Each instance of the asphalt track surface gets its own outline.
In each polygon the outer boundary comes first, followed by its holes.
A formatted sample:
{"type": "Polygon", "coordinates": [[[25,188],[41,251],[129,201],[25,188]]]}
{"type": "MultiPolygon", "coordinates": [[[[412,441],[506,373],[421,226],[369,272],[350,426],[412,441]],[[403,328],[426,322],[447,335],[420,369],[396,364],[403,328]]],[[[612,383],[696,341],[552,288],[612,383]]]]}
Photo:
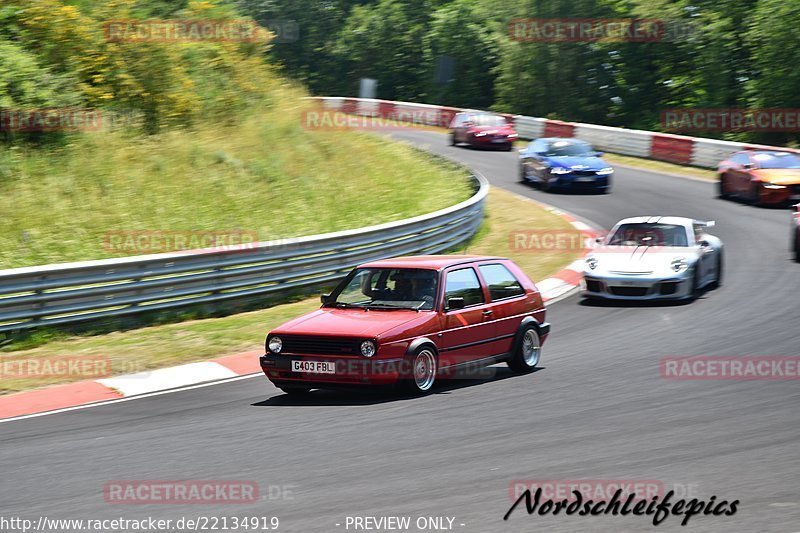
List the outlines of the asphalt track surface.
{"type": "Polygon", "coordinates": [[[177,518],[181,516],[278,516],[281,532],[345,531],[346,516],[454,516],[454,530],[467,532],[536,531],[645,531],[654,528],[649,517],[528,516],[521,508],[505,522],[511,480],[657,480],[704,499],[741,500],[735,517],[696,516],[682,529],[679,517],[668,517],[658,531],[800,531],[800,383],[796,381],[673,381],[659,377],[659,359],[676,355],[798,355],[800,266],[790,261],[788,250],[789,214],[785,209],[763,209],[715,198],[713,184],[619,167],[612,195],[551,195],[517,183],[517,154],[448,147],[443,134],[415,131],[394,134],[479,170],[496,186],[550,203],[607,228],[623,216],[669,214],[717,220],[714,232],[725,242],[725,284],[687,305],[583,305],[575,295],[552,305],[548,314],[554,328],[543,353],[542,370],[528,376],[514,376],[500,367],[493,377],[441,386],[430,396],[411,400],[371,393],[315,392],[309,400],[289,400],[261,377],[83,410],[0,424],[0,516],[75,518],[177,518]],[[178,479],[257,481],[266,497],[252,505],[109,505],[103,498],[103,485],[111,480],[173,480],[178,479]],[[269,498],[276,485],[292,491],[284,498],[269,498]]]}

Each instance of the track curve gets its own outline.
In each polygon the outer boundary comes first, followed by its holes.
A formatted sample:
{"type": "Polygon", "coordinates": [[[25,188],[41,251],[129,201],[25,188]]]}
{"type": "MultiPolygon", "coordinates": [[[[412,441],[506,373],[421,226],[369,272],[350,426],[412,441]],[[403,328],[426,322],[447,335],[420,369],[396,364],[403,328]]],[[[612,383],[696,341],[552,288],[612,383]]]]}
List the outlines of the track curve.
{"type": "MultiPolygon", "coordinates": [[[[762,209],[716,199],[713,184],[619,167],[612,194],[603,196],[544,194],[517,182],[517,154],[476,151],[448,146],[444,134],[412,130],[393,135],[482,171],[492,184],[554,205],[608,227],[622,217],[644,214],[670,214],[712,219],[726,247],[726,278],[723,287],[688,305],[642,306],[588,306],[571,296],[549,308],[553,332],[543,351],[542,371],[521,378],[501,370],[494,379],[438,389],[432,396],[410,400],[321,391],[308,400],[289,400],[262,378],[251,379],[35,419],[10,422],[0,426],[0,461],[3,465],[0,516],[84,518],[276,515],[283,531],[342,531],[346,515],[455,516],[454,529],[467,532],[521,531],[539,528],[549,531],[640,531],[653,526],[645,517],[528,517],[517,511],[507,523],[501,519],[510,505],[509,482],[519,479],[646,479],[688,487],[697,497],[742,500],[735,517],[693,517],[691,531],[789,531],[800,522],[798,438],[800,434],[800,384],[796,381],[667,381],[659,377],[659,358],[678,355],[798,355],[800,266],[789,260],[787,211],[762,209]],[[245,506],[123,506],[104,503],[103,484],[120,479],[245,479],[267,486],[290,486],[291,497],[245,506]]],[[[681,530],[678,517],[669,517],[658,530],[681,530]]]]}

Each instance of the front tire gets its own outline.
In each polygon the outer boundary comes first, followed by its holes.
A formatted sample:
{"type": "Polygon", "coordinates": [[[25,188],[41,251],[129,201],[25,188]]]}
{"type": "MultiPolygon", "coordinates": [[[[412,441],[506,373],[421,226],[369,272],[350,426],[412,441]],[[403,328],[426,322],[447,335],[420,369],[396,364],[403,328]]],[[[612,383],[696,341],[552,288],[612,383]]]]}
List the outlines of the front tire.
{"type": "Polygon", "coordinates": [[[716,272],[716,277],[713,283],[713,288],[715,289],[719,288],[722,284],[724,264],[722,253],[721,251],[717,257],[716,272]]]}
{"type": "Polygon", "coordinates": [[[455,133],[451,133],[450,136],[450,146],[455,146],[456,144],[455,133]]]}
{"type": "Polygon", "coordinates": [[[438,359],[435,350],[430,346],[422,346],[416,350],[412,356],[406,359],[409,364],[410,375],[404,379],[401,385],[405,392],[414,395],[421,395],[428,394],[431,390],[435,382],[438,371],[438,359]]]}
{"type": "Polygon", "coordinates": [[[731,196],[727,191],[727,186],[724,174],[720,175],[718,183],[718,198],[723,199],[727,199],[731,196]]]}
{"type": "Polygon", "coordinates": [[[533,371],[537,366],[540,360],[541,354],[541,341],[538,332],[535,327],[531,325],[524,330],[517,346],[511,360],[507,363],[510,369],[517,373],[528,373],[533,371]]]}

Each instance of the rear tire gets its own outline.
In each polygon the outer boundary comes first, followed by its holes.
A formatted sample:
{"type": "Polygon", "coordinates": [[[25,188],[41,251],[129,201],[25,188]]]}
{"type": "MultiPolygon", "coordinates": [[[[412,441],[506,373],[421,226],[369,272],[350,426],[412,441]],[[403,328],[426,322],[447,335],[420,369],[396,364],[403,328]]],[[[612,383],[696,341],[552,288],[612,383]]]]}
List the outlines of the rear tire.
{"type": "Polygon", "coordinates": [[[537,330],[533,325],[529,325],[523,332],[512,358],[507,364],[512,371],[522,374],[532,372],[537,366],[540,360],[541,354],[541,341],[537,330]]]}

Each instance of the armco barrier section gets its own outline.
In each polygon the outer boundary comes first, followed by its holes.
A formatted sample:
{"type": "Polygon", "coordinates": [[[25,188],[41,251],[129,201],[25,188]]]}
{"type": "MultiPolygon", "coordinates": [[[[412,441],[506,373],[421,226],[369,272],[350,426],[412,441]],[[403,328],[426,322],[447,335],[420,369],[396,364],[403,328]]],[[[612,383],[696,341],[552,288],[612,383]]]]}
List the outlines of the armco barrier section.
{"type": "MultiPolygon", "coordinates": [[[[109,318],[278,293],[293,289],[334,283],[359,263],[400,255],[439,253],[456,247],[476,234],[483,218],[483,209],[489,186],[482,176],[474,173],[475,192],[472,197],[452,207],[405,220],[358,229],[286,240],[255,243],[249,246],[141,256],[13,269],[0,271],[0,332],[18,331],[44,326],[89,322],[109,318]]],[[[337,108],[356,105],[343,102],[337,108]]]]}
{"type": "MultiPolygon", "coordinates": [[[[800,152],[792,149],[719,140],[596,125],[568,122],[518,115],[502,115],[513,119],[518,134],[523,139],[533,139],[541,137],[575,137],[589,142],[596,148],[603,151],[706,168],[716,168],[718,163],[737,151],[747,149],[762,149],[800,152]]],[[[322,101],[325,109],[351,114],[358,114],[429,125],[448,127],[454,115],[464,109],[425,104],[339,97],[314,97],[315,100],[322,101]]]]}

